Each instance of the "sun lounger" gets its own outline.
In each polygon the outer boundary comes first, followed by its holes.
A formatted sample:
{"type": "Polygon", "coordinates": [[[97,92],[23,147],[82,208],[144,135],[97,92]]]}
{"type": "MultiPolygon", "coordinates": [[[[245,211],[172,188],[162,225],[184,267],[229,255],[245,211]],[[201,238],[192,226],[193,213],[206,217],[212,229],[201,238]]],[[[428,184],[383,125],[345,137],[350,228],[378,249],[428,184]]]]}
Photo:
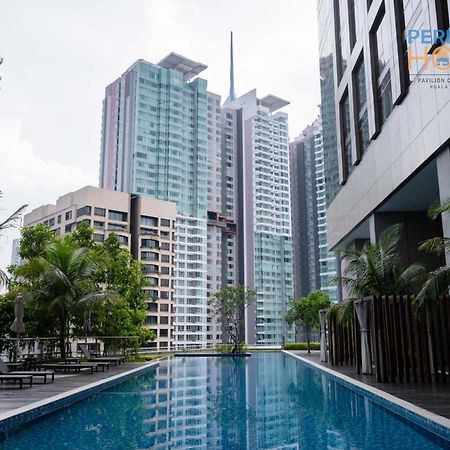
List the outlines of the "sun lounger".
{"type": "Polygon", "coordinates": [[[19,388],[22,389],[24,380],[28,380],[29,382],[29,386],[32,387],[32,383],[33,379],[32,375],[0,375],[0,383],[3,383],[3,381],[14,381],[14,385],[18,380],[19,382],[19,388]]]}
{"type": "Polygon", "coordinates": [[[10,375],[29,376],[43,378],[44,384],[47,384],[47,377],[51,377],[52,382],[54,381],[54,377],[55,373],[52,371],[33,371],[31,370],[27,371],[23,371],[11,370],[7,363],[5,363],[0,357],[0,374],[5,375],[10,375]]]}
{"type": "Polygon", "coordinates": [[[90,362],[107,362],[114,363],[114,365],[120,364],[125,362],[125,357],[121,356],[113,356],[97,357],[93,357],[87,347],[81,344],[79,346],[82,352],[88,360],[90,362]]]}
{"type": "Polygon", "coordinates": [[[40,365],[41,368],[48,369],[52,369],[56,371],[63,371],[64,373],[71,372],[79,373],[83,369],[89,369],[92,375],[94,371],[98,371],[99,367],[101,367],[103,372],[109,368],[109,362],[99,362],[94,363],[90,362],[86,363],[76,363],[74,364],[62,362],[60,363],[45,363],[40,365]]]}

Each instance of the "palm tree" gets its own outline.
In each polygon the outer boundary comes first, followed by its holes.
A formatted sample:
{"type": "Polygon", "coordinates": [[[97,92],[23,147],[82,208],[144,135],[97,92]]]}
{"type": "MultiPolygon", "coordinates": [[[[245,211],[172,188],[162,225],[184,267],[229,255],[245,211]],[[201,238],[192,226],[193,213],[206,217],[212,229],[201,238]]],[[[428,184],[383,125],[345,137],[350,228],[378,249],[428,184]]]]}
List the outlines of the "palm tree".
{"type": "Polygon", "coordinates": [[[412,290],[413,283],[425,275],[426,269],[422,264],[412,264],[405,269],[401,264],[401,257],[397,249],[402,236],[402,224],[395,224],[383,230],[377,243],[373,244],[368,241],[364,245],[362,249],[349,250],[343,251],[343,259],[348,263],[343,276],[338,278],[350,289],[350,300],[343,304],[338,304],[331,308],[330,314],[336,314],[340,320],[344,322],[351,317],[353,310],[353,300],[367,296],[375,296],[401,294],[406,294],[412,290]]]}
{"type": "Polygon", "coordinates": [[[73,319],[75,313],[88,309],[101,302],[115,299],[118,295],[113,292],[99,289],[99,284],[95,281],[100,269],[98,262],[87,248],[80,248],[66,235],[50,243],[45,250],[43,256],[36,257],[25,261],[16,269],[16,275],[25,281],[25,295],[35,306],[38,314],[53,315],[58,325],[59,342],[62,358],[66,358],[66,340],[69,333],[71,319],[73,319]]]}
{"type": "MultiPolygon", "coordinates": [[[[436,306],[439,297],[448,293],[450,285],[450,266],[443,266],[431,272],[415,300],[414,304],[417,315],[422,316],[427,310],[432,309],[436,306]]],[[[426,241],[419,246],[419,250],[438,255],[444,255],[450,252],[450,238],[446,237],[436,237],[426,241]]],[[[435,204],[431,206],[428,212],[429,217],[434,220],[444,213],[450,213],[450,200],[440,204],[435,204]]]]}
{"type": "MultiPolygon", "coordinates": [[[[20,221],[22,214],[28,205],[23,205],[5,219],[0,222],[0,234],[7,230],[11,228],[17,227],[20,221]]],[[[9,281],[8,275],[4,271],[0,269],[0,286],[7,285],[9,281]]],[[[2,193],[0,190],[0,200],[2,197],[2,193]]]]}

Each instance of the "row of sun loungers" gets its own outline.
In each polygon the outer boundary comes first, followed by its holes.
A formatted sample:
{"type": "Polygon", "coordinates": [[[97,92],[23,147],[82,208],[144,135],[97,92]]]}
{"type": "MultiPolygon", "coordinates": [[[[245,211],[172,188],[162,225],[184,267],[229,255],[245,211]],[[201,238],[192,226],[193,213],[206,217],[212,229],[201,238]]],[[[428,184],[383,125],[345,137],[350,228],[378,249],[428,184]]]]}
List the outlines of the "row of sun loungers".
{"type": "Polygon", "coordinates": [[[37,370],[31,370],[27,371],[21,370],[15,370],[18,364],[10,364],[15,369],[11,369],[0,357],[0,383],[9,382],[18,383],[20,390],[25,385],[33,386],[33,378],[41,378],[46,385],[49,377],[53,383],[56,371],[67,373],[79,373],[83,370],[87,370],[92,374],[100,369],[104,372],[105,370],[109,370],[110,364],[118,365],[125,362],[125,357],[117,356],[93,357],[85,346],[80,346],[82,352],[87,360],[87,362],[82,362],[80,358],[67,358],[65,361],[56,363],[42,363],[37,370]]]}

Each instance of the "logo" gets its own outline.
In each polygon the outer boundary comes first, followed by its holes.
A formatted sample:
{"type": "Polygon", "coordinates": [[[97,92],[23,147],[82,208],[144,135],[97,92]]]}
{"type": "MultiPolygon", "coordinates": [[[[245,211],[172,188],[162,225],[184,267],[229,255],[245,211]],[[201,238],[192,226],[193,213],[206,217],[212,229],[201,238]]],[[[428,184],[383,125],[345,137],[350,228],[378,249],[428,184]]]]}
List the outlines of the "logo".
{"type": "Polygon", "coordinates": [[[448,89],[450,85],[450,30],[428,29],[409,29],[406,33],[408,62],[409,73],[412,78],[417,78],[419,83],[426,84],[431,88],[436,89],[448,89]]]}

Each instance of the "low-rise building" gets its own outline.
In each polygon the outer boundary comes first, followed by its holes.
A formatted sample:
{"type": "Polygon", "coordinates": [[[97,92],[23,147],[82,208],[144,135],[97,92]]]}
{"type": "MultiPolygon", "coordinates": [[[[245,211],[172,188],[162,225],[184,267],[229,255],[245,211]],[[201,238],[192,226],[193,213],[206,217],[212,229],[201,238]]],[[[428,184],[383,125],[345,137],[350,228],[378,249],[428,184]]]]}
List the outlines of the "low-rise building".
{"type": "Polygon", "coordinates": [[[94,228],[94,238],[96,242],[103,242],[111,233],[115,233],[123,248],[129,249],[133,256],[143,263],[145,276],[149,285],[145,287],[148,307],[145,323],[158,337],[150,345],[162,350],[171,347],[173,336],[173,285],[174,239],[176,212],[175,203],[89,186],[59,197],[55,204],[42,205],[24,216],[24,226],[31,226],[41,223],[48,225],[53,232],[60,235],[74,231],[80,222],[85,221],[94,228]]]}

